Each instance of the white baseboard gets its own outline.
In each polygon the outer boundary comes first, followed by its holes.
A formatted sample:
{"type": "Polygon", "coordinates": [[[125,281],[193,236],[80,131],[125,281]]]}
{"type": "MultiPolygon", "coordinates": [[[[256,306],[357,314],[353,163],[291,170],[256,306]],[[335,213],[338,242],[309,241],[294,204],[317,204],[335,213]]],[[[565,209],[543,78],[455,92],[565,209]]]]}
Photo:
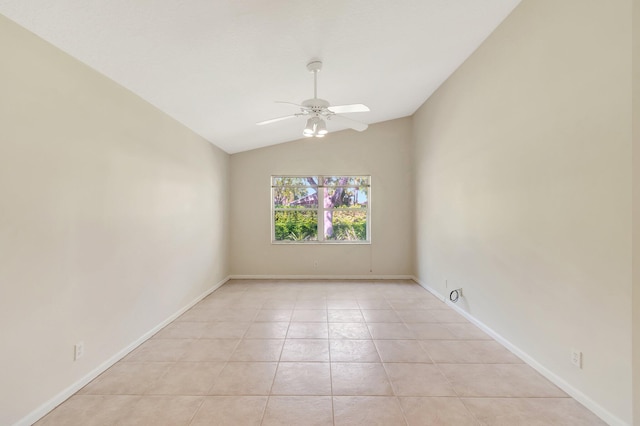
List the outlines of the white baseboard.
{"type": "Polygon", "coordinates": [[[343,276],[335,275],[230,275],[216,284],[182,308],[114,355],[82,378],[71,385],[17,422],[13,426],[30,426],[74,394],[83,387],[143,343],[160,330],[228,281],[232,279],[337,279],[352,280],[369,279],[373,280],[392,279],[411,279],[473,323],[549,380],[606,422],[612,426],[629,426],[629,425],[605,409],[579,390],[572,386],[562,378],[549,370],[532,357],[477,319],[453,303],[446,301],[444,296],[434,289],[414,276],[408,275],[347,275],[343,276]]]}
{"type": "Polygon", "coordinates": [[[13,426],[29,426],[39,420],[78,391],[117,362],[123,358],[163,328],[228,281],[231,278],[228,276],[217,283],[183,307],[130,344],[102,363],[86,375],[62,391],[17,422],[13,426]]]}
{"type": "Polygon", "coordinates": [[[260,279],[267,280],[289,280],[287,279],[295,280],[342,280],[412,280],[415,278],[411,275],[231,275],[229,279],[241,279],[256,280],[260,279]]]}
{"type": "Polygon", "coordinates": [[[414,281],[438,298],[501,344],[507,349],[523,360],[527,364],[533,368],[546,378],[564,391],[611,426],[630,426],[625,422],[604,408],[589,397],[562,378],[548,369],[524,351],[519,348],[464,310],[455,304],[446,299],[446,297],[416,277],[412,277],[414,281]]]}
{"type": "Polygon", "coordinates": [[[440,300],[446,303],[444,295],[441,294],[433,288],[428,285],[414,276],[411,278],[422,287],[428,291],[440,300]]]}

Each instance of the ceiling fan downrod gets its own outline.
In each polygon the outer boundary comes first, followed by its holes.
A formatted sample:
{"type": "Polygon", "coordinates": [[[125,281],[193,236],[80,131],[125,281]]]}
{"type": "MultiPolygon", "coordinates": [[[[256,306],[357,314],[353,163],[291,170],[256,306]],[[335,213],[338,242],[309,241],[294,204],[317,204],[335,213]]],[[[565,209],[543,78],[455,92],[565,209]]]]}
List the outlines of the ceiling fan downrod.
{"type": "Polygon", "coordinates": [[[322,62],[320,61],[313,61],[307,64],[307,69],[314,74],[314,99],[318,98],[317,97],[317,74],[322,68],[322,62]]]}

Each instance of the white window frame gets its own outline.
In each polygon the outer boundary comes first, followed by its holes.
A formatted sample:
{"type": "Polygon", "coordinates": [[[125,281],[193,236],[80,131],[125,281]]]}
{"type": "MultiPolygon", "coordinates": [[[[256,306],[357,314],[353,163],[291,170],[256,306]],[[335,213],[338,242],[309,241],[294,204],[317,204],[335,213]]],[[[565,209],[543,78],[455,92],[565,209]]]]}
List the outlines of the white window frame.
{"type": "MultiPolygon", "coordinates": [[[[371,244],[371,175],[365,174],[324,174],[320,175],[272,175],[270,178],[271,194],[271,240],[272,244],[346,244],[362,244],[367,245],[371,244]],[[274,178],[306,178],[311,177],[317,179],[318,185],[314,187],[317,189],[318,208],[308,208],[309,211],[317,211],[317,240],[276,240],[275,235],[275,211],[290,211],[290,209],[280,209],[276,210],[274,203],[274,189],[279,186],[274,185],[274,178]],[[335,208],[333,209],[325,208],[323,203],[326,188],[332,188],[339,187],[334,185],[324,186],[324,179],[327,177],[355,177],[359,178],[364,177],[368,178],[367,193],[367,204],[366,208],[355,209],[353,208],[335,208]],[[325,240],[324,223],[324,214],[327,210],[340,211],[344,211],[365,210],[367,219],[366,226],[366,240],[325,240]]],[[[344,185],[345,188],[353,188],[353,185],[344,185]]],[[[303,187],[307,188],[310,186],[297,186],[291,185],[291,187],[303,187]]]]}

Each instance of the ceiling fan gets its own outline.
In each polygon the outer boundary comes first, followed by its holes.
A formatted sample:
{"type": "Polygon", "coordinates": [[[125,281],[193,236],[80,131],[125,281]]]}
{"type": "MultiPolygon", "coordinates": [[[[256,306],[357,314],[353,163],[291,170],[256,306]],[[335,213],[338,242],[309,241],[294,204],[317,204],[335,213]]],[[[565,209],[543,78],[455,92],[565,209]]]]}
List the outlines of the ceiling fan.
{"type": "Polygon", "coordinates": [[[331,106],[329,102],[323,99],[317,98],[317,75],[322,67],[322,61],[313,61],[307,64],[307,69],[314,74],[314,98],[305,100],[300,104],[279,101],[276,103],[284,103],[294,105],[300,108],[300,112],[286,116],[272,119],[256,123],[258,125],[265,125],[296,117],[305,116],[309,117],[303,132],[304,137],[324,137],[328,132],[326,126],[326,121],[333,121],[340,122],[348,127],[358,131],[363,131],[369,128],[367,124],[345,117],[341,114],[360,112],[365,112],[370,111],[368,107],[362,104],[355,104],[336,106],[331,106]]]}

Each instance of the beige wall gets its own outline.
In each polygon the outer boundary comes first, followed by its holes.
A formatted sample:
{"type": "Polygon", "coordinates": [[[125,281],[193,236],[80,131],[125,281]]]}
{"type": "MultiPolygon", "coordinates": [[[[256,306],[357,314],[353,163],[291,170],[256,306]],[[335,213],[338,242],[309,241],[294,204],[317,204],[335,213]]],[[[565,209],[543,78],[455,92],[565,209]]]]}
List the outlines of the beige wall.
{"type": "MultiPolygon", "coordinates": [[[[422,282],[444,295],[446,284],[465,287],[462,307],[611,415],[631,424],[631,336],[634,344],[635,419],[640,419],[640,291],[638,287],[638,249],[634,254],[633,323],[631,297],[631,157],[630,1],[527,0],[413,117],[372,125],[367,132],[335,132],[323,140],[303,140],[228,156],[130,93],[0,16],[0,260],[0,371],[0,425],[18,422],[229,275],[306,275],[371,276],[416,274],[422,282]],[[271,245],[268,184],[271,174],[372,174],[372,245],[271,245]],[[569,365],[569,349],[576,347],[584,353],[584,370],[569,365]],[[73,344],[84,340],[87,355],[73,363],[73,344]],[[231,221],[224,208],[230,203],[231,221]]],[[[640,211],[638,184],[634,189],[634,216],[640,211]]],[[[640,155],[634,150],[634,173],[640,169],[640,155]]],[[[640,244],[636,225],[632,241],[640,244]]],[[[634,105],[639,80],[634,78],[634,105]]]]}
{"type": "Polygon", "coordinates": [[[588,402],[611,421],[631,422],[631,161],[631,82],[630,77],[631,1],[524,0],[466,63],[414,115],[417,221],[416,269],[419,280],[444,295],[446,279],[451,286],[463,286],[465,301],[458,305],[582,394],[581,399],[588,402]],[[584,367],[581,371],[569,363],[571,347],[583,351],[584,367]]]}
{"type": "Polygon", "coordinates": [[[632,83],[633,89],[633,186],[633,386],[634,406],[633,417],[636,424],[640,424],[640,0],[633,0],[633,47],[632,51],[633,63],[632,83]]]}
{"type": "Polygon", "coordinates": [[[8,425],[24,418],[215,285],[227,276],[227,155],[124,89],[0,16],[0,325],[0,424],[8,425]],[[80,340],[85,342],[85,358],[73,362],[73,345],[80,340]]]}
{"type": "Polygon", "coordinates": [[[231,155],[231,233],[233,237],[231,247],[231,273],[235,275],[325,275],[352,276],[408,275],[412,273],[411,228],[412,206],[411,202],[410,119],[406,118],[373,125],[365,132],[346,131],[330,133],[325,139],[307,139],[231,155]],[[371,223],[372,245],[331,245],[309,244],[271,245],[271,207],[269,186],[271,175],[297,175],[301,174],[372,175],[371,202],[371,223]],[[314,261],[318,261],[318,268],[313,268],[314,261]]]}

